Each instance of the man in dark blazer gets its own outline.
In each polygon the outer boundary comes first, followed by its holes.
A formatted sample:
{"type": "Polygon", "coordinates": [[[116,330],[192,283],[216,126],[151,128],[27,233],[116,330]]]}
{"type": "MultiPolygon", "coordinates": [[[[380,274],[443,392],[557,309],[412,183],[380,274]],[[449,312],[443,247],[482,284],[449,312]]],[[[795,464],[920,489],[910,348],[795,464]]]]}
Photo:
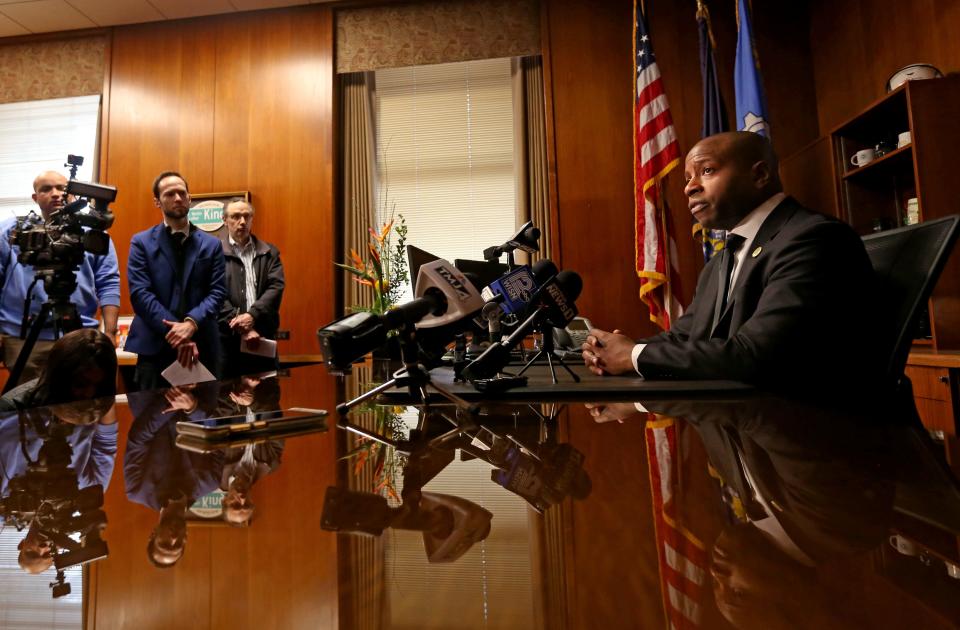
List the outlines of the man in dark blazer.
{"type": "Polygon", "coordinates": [[[190,198],[187,183],[179,173],[168,171],[160,174],[153,183],[154,202],[163,214],[163,222],[134,236],[131,243],[127,272],[131,301],[136,314],[124,349],[137,353],[136,383],[140,390],[169,385],[159,374],[176,359],[186,368],[199,361],[216,374],[220,359],[217,318],[226,293],[224,259],[219,239],[200,231],[187,220],[190,198]]]}
{"type": "Polygon", "coordinates": [[[873,270],[860,238],[847,224],[810,211],[782,193],[776,156],[765,137],[745,131],[708,136],[687,154],[685,169],[686,191],[692,216],[705,227],[730,231],[726,252],[715,257],[703,268],[692,304],[667,332],[636,342],[621,334],[594,329],[583,347],[584,362],[596,375],[638,373],[645,378],[732,379],[783,390],[812,392],[871,384],[880,363],[872,358],[877,354],[874,331],[879,314],[871,308],[875,288],[873,270]]]}

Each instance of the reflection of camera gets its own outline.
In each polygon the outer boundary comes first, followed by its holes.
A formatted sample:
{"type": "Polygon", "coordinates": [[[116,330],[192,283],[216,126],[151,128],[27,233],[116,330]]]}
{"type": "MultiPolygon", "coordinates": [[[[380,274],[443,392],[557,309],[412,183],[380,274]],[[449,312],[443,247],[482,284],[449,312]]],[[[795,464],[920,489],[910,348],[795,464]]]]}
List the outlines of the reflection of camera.
{"type": "MultiPolygon", "coordinates": [[[[38,532],[39,536],[49,541],[57,574],[57,581],[51,584],[54,598],[71,593],[70,585],[65,582],[64,569],[107,557],[107,545],[101,538],[101,532],[106,526],[106,515],[102,510],[103,500],[103,487],[98,484],[80,489],[76,471],[70,465],[73,451],[66,439],[73,427],[56,422],[45,426],[38,424],[44,440],[36,461],[29,461],[26,473],[14,477],[9,481],[9,496],[0,499],[0,518],[20,531],[29,528],[38,532]]],[[[21,439],[26,434],[21,430],[21,439]]]]}

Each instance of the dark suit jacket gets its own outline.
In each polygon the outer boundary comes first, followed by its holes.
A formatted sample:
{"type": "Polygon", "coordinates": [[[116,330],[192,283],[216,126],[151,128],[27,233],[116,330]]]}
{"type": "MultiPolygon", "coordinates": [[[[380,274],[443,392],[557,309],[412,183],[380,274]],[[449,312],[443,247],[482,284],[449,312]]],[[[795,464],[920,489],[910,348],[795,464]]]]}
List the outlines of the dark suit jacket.
{"type": "Polygon", "coordinates": [[[780,389],[814,385],[852,388],[854,380],[872,382],[872,371],[879,363],[871,358],[877,352],[873,324],[879,314],[871,308],[875,289],[873,269],[860,238],[846,223],[808,211],[788,197],[772,211],[761,227],[745,256],[735,288],[715,329],[713,325],[716,295],[720,284],[720,256],[708,262],[701,274],[692,304],[670,331],[639,342],[648,344],[637,360],[638,371],[647,378],[732,379],[780,389]]]}
{"type": "Polygon", "coordinates": [[[165,233],[165,226],[160,224],[134,236],[131,243],[127,272],[131,300],[136,316],[131,326],[125,349],[138,354],[153,355],[166,351],[169,347],[164,338],[168,329],[162,320],[181,321],[175,312],[180,302],[181,293],[186,291],[185,316],[192,318],[199,327],[193,339],[198,345],[201,360],[209,369],[216,369],[219,358],[219,345],[217,321],[220,307],[226,295],[224,260],[220,240],[193,227],[185,243],[185,258],[182,278],[176,278],[176,265],[172,242],[165,233]]]}

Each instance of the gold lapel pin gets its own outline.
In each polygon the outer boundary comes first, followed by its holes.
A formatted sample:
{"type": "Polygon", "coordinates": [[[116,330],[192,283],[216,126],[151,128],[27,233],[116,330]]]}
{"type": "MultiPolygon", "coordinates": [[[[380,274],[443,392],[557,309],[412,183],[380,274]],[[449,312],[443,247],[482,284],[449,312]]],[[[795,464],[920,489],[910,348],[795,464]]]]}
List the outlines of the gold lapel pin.
{"type": "Polygon", "coordinates": [[[758,245],[753,251],[751,255],[754,258],[758,257],[761,253],[762,251],[762,247],[758,245]]]}

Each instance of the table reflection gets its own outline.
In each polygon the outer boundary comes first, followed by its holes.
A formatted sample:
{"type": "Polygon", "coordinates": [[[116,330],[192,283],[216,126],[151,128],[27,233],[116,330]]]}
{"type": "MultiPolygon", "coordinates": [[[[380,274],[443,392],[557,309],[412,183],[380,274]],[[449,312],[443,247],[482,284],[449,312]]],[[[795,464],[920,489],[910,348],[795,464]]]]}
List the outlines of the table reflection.
{"type": "Polygon", "coordinates": [[[366,365],[345,381],[332,377],[321,367],[134,394],[112,411],[90,403],[63,409],[44,408],[0,419],[3,513],[6,527],[22,532],[24,566],[43,574],[30,576],[18,567],[12,579],[46,586],[61,567],[84,564],[83,590],[69,572],[53,586],[86,593],[87,625],[161,627],[305,627],[610,628],[952,627],[960,623],[960,492],[942,449],[917,423],[907,399],[816,404],[716,385],[687,393],[675,386],[627,399],[644,388],[633,381],[617,392],[616,382],[560,384],[554,397],[547,374],[538,400],[472,399],[469,408],[443,403],[426,406],[366,401],[348,414],[276,434],[244,435],[264,419],[294,418],[293,408],[332,409],[373,386],[366,365]],[[177,424],[229,417],[240,434],[207,440],[179,432],[177,424]]]}

